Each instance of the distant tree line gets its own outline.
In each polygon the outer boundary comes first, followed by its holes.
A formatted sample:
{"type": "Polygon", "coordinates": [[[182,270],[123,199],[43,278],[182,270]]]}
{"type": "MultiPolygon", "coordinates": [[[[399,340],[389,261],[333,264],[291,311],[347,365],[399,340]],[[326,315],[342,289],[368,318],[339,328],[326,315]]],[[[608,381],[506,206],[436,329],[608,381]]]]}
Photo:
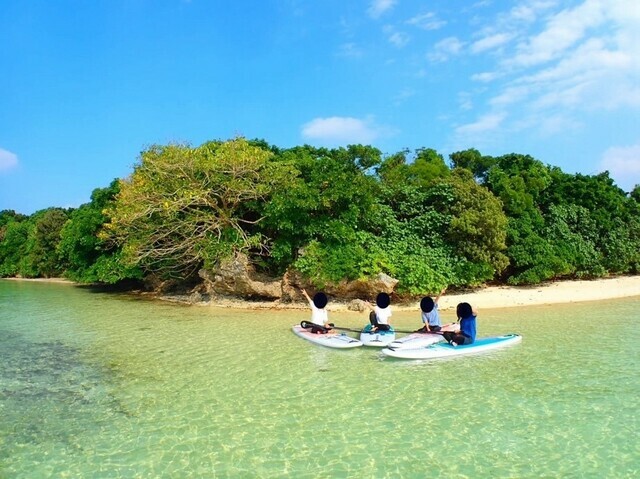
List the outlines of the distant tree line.
{"type": "Polygon", "coordinates": [[[293,268],[319,287],[345,280],[365,279],[384,272],[399,280],[397,292],[410,295],[434,292],[446,285],[465,287],[486,283],[533,284],[560,278],[596,278],[611,274],[638,274],[640,267],[640,186],[627,194],[615,185],[607,172],[596,175],[568,174],[526,155],[485,156],[474,149],[453,153],[447,161],[433,149],[406,150],[386,157],[375,147],[359,145],[331,149],[306,146],[282,149],[260,140],[239,139],[212,141],[196,147],[174,144],[153,146],[142,152],[131,176],[94,191],[89,202],[75,209],[49,208],[27,216],[8,210],[0,211],[0,277],[65,277],[78,282],[112,284],[154,276],[192,282],[201,268],[214,268],[221,259],[243,252],[261,272],[277,276],[293,268]]]}

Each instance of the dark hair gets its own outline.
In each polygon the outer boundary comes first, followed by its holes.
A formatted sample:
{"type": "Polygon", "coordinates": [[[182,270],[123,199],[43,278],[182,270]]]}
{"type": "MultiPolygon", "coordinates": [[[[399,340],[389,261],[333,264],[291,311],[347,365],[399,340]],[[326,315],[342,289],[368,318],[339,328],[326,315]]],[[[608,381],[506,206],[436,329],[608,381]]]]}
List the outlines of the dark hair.
{"type": "Polygon", "coordinates": [[[326,294],[322,292],[319,292],[314,295],[313,300],[314,305],[319,309],[323,308],[327,305],[328,301],[326,294]]]}
{"type": "Polygon", "coordinates": [[[435,302],[434,304],[434,300],[431,297],[427,296],[428,297],[423,297],[420,303],[420,307],[423,312],[427,313],[431,312],[434,308],[435,302]]]}
{"type": "Polygon", "coordinates": [[[390,296],[386,293],[382,292],[378,294],[376,299],[376,303],[378,307],[383,309],[389,306],[390,304],[390,296]]]}
{"type": "Polygon", "coordinates": [[[469,303],[463,302],[464,303],[459,303],[457,306],[457,317],[461,319],[464,319],[473,315],[473,311],[471,306],[469,303]]]}

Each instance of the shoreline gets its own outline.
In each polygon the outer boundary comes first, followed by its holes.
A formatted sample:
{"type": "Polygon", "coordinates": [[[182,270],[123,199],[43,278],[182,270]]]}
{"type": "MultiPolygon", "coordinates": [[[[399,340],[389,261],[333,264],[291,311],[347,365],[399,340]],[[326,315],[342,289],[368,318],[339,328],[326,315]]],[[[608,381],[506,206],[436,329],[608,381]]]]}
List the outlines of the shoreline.
{"type": "MultiPolygon", "coordinates": [[[[640,296],[640,275],[636,275],[586,280],[569,280],[546,283],[541,285],[521,287],[511,286],[490,286],[467,292],[447,292],[440,298],[439,305],[441,311],[454,309],[459,302],[467,302],[480,309],[491,309],[595,301],[640,296]]],[[[189,296],[161,296],[150,293],[142,293],[155,299],[183,304],[187,303],[203,306],[243,309],[307,309],[307,303],[281,303],[277,301],[253,301],[229,298],[217,299],[215,303],[211,301],[194,303],[189,300],[189,296]]],[[[1,278],[6,280],[77,284],[71,281],[60,278],[38,278],[34,279],[18,278],[1,278]]],[[[341,302],[333,299],[327,307],[327,311],[349,311],[349,302],[341,302]]],[[[393,304],[395,310],[415,310],[418,300],[393,304]]]]}
{"type": "Polygon", "coordinates": [[[468,293],[453,293],[449,295],[445,294],[440,300],[440,310],[454,309],[459,302],[466,302],[483,309],[494,309],[514,307],[561,304],[606,300],[640,296],[640,275],[605,278],[590,280],[566,280],[525,287],[505,286],[492,286],[468,293]]]}
{"type": "MultiPolygon", "coordinates": [[[[640,275],[589,280],[566,280],[531,286],[518,287],[514,286],[489,286],[466,292],[446,292],[439,300],[439,311],[455,310],[458,303],[467,302],[480,309],[496,309],[596,301],[640,296],[640,275]]],[[[252,302],[243,300],[225,299],[215,303],[200,303],[201,305],[242,309],[308,309],[307,303],[252,302]]],[[[330,300],[326,310],[333,312],[356,312],[349,308],[349,302],[330,300]]],[[[394,311],[413,311],[419,308],[419,299],[393,304],[394,311]]],[[[175,299],[163,298],[170,301],[175,301],[175,299]]]]}

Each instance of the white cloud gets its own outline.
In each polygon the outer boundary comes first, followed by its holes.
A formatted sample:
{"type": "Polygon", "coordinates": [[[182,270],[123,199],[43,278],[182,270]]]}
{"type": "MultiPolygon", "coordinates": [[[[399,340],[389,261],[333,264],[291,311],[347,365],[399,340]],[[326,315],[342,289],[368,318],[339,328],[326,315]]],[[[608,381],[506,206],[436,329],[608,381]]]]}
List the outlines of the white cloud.
{"type": "Polygon", "coordinates": [[[517,20],[528,22],[533,22],[536,18],[536,14],[534,10],[530,6],[526,5],[518,5],[511,10],[510,15],[512,19],[517,20]]]}
{"type": "Polygon", "coordinates": [[[402,47],[406,46],[410,39],[406,33],[397,31],[394,27],[390,25],[386,25],[383,29],[383,31],[387,36],[388,41],[393,45],[398,48],[402,48],[402,47]]]}
{"type": "Polygon", "coordinates": [[[345,43],[340,45],[338,55],[346,57],[355,58],[359,58],[363,56],[363,52],[361,48],[356,44],[351,42],[349,43],[345,43]]]}
{"type": "Polygon", "coordinates": [[[478,53],[483,52],[487,50],[491,50],[501,46],[509,42],[513,38],[513,34],[503,33],[499,33],[497,34],[489,35],[475,42],[471,46],[471,51],[474,53],[478,53]]]}
{"type": "Polygon", "coordinates": [[[544,139],[560,135],[569,135],[573,132],[584,129],[584,124],[570,115],[566,115],[561,112],[557,113],[546,113],[546,112],[537,116],[533,115],[527,116],[521,121],[517,121],[512,127],[513,130],[522,131],[536,131],[538,138],[544,139]]]}
{"type": "Polygon", "coordinates": [[[500,94],[494,96],[489,102],[490,105],[494,107],[498,106],[503,107],[521,102],[530,94],[530,87],[526,86],[514,86],[505,88],[500,94]]]}
{"type": "Polygon", "coordinates": [[[302,126],[302,136],[308,140],[315,140],[322,143],[333,144],[370,144],[386,132],[384,127],[376,126],[372,118],[361,119],[350,117],[329,117],[327,118],[316,118],[307,123],[302,126]]]}
{"type": "Polygon", "coordinates": [[[631,66],[632,60],[627,52],[612,50],[606,46],[605,39],[593,38],[586,41],[575,49],[572,53],[568,55],[553,66],[523,78],[527,82],[537,83],[544,82],[556,82],[560,80],[580,78],[594,79],[595,76],[607,75],[612,71],[618,71],[625,70],[631,66]]]}
{"type": "Polygon", "coordinates": [[[415,90],[407,88],[404,88],[397,94],[393,97],[393,102],[395,105],[399,105],[403,103],[415,95],[415,90]]]}
{"type": "Polygon", "coordinates": [[[373,0],[370,5],[367,11],[368,15],[372,18],[377,19],[386,12],[393,8],[397,0],[373,0]]]}
{"type": "Polygon", "coordinates": [[[610,39],[600,38],[591,38],[586,40],[560,60],[546,68],[518,76],[489,102],[493,104],[504,103],[503,98],[513,96],[513,92],[518,92],[518,101],[528,101],[529,108],[536,110],[546,109],[569,108],[573,111],[604,109],[608,110],[624,106],[640,106],[640,51],[636,52],[615,45],[610,39]]]}
{"type": "Polygon", "coordinates": [[[445,21],[438,19],[435,13],[430,12],[423,14],[417,15],[413,17],[406,22],[407,24],[412,25],[425,30],[436,30],[446,25],[445,21]]]}
{"type": "MultiPolygon", "coordinates": [[[[599,111],[640,108],[640,11],[635,0],[582,0],[577,6],[552,12],[553,2],[539,0],[522,3],[518,10],[512,10],[496,22],[498,30],[484,32],[485,37],[469,47],[481,60],[492,59],[494,52],[498,58],[494,64],[483,62],[484,70],[470,75],[472,80],[490,84],[493,89],[485,104],[486,112],[477,112],[478,118],[492,118],[498,110],[520,120],[509,124],[512,132],[537,130],[542,136],[562,132],[560,126],[582,128],[589,124],[590,116],[599,111]],[[508,18],[539,22],[531,25],[520,24],[517,30],[507,25],[508,18]],[[518,42],[505,42],[511,34],[518,42]],[[536,18],[544,10],[544,17],[536,18]]],[[[474,105],[480,104],[475,98],[474,105]]],[[[466,127],[460,127],[463,133],[466,127]]]]}
{"type": "Polygon", "coordinates": [[[603,0],[588,0],[573,9],[564,10],[549,18],[542,32],[523,41],[518,47],[518,54],[511,59],[512,63],[518,66],[533,66],[559,58],[584,37],[588,29],[600,26],[605,20],[605,6],[603,0]]]}
{"type": "Polygon", "coordinates": [[[17,167],[18,163],[18,159],[17,155],[9,151],[0,148],[0,172],[7,171],[17,167]]]}
{"type": "Polygon", "coordinates": [[[506,116],[504,113],[491,113],[481,117],[477,121],[457,127],[455,132],[460,136],[472,136],[495,130],[500,127],[506,116]]]}
{"type": "Polygon", "coordinates": [[[497,72],[483,72],[481,73],[474,74],[470,77],[473,81],[486,82],[490,82],[502,76],[502,74],[497,72]]]}
{"type": "Polygon", "coordinates": [[[629,191],[636,185],[640,184],[640,144],[636,144],[628,147],[611,147],[604,152],[600,165],[600,171],[606,170],[610,172],[610,176],[615,180],[617,185],[626,190],[629,191]]]}
{"type": "Polygon", "coordinates": [[[435,44],[433,51],[428,54],[428,59],[434,62],[443,62],[447,60],[452,56],[458,55],[461,51],[464,45],[465,44],[455,37],[448,37],[435,44]]]}
{"type": "Polygon", "coordinates": [[[400,32],[394,32],[390,34],[388,38],[390,43],[399,48],[403,47],[404,46],[409,42],[409,38],[407,34],[400,32]]]}
{"type": "Polygon", "coordinates": [[[556,5],[557,1],[539,1],[535,0],[528,3],[524,3],[513,7],[508,16],[510,23],[516,21],[527,23],[531,23],[537,20],[540,12],[548,9],[556,5]]]}
{"type": "Polygon", "coordinates": [[[459,108],[464,111],[471,110],[473,107],[472,95],[470,93],[466,92],[462,92],[458,93],[458,100],[459,108]]]}

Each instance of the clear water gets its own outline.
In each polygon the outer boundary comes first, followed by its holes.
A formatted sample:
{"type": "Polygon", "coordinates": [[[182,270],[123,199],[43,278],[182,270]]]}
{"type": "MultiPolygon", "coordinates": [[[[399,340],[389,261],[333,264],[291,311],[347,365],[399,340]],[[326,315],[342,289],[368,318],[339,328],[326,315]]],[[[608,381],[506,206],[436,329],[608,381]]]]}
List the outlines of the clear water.
{"type": "MultiPolygon", "coordinates": [[[[100,293],[65,284],[0,281],[0,478],[90,477],[109,478],[270,477],[322,478],[525,477],[640,477],[639,407],[640,388],[637,334],[639,297],[613,301],[490,311],[480,308],[479,335],[520,332],[525,340],[515,347],[482,355],[429,362],[383,359],[375,349],[333,350],[316,346],[291,334],[290,327],[309,315],[300,311],[252,311],[180,306],[100,293]]],[[[349,328],[366,324],[365,313],[331,313],[332,322],[349,328]]],[[[394,324],[406,329],[420,326],[418,313],[396,312],[394,324]]],[[[451,312],[444,311],[443,320],[452,320],[451,312]]]]}

